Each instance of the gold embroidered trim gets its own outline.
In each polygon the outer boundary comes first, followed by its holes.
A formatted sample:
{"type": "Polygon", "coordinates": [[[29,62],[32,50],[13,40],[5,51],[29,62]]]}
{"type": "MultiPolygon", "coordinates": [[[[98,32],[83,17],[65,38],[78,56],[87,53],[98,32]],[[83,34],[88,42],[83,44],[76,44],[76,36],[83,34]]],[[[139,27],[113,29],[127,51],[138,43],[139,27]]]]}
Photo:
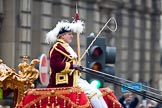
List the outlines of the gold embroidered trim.
{"type": "Polygon", "coordinates": [[[74,86],[76,87],[67,87],[53,88],[46,88],[42,89],[44,88],[38,89],[39,88],[35,89],[29,89],[27,92],[27,94],[38,95],[51,95],[51,92],[53,94],[54,93],[56,95],[65,94],[69,94],[73,92],[83,92],[83,90],[80,90],[82,89],[78,86],[74,86]]]}
{"type": "Polygon", "coordinates": [[[98,97],[99,99],[102,95],[103,97],[102,93],[98,95],[98,97]]]}
{"type": "Polygon", "coordinates": [[[49,89],[51,88],[47,89],[49,88],[43,89],[42,88],[40,89],[35,90],[37,89],[29,89],[27,92],[28,95],[33,94],[31,95],[36,95],[41,96],[33,100],[24,106],[22,107],[27,108],[28,108],[32,106],[33,105],[37,104],[41,100],[42,103],[44,98],[46,101],[46,97],[48,100],[49,96],[50,96],[54,98],[55,97],[63,99],[65,101],[66,101],[72,105],[72,107],[83,108],[85,108],[91,106],[89,100],[87,100],[87,102],[83,105],[77,105],[77,103],[74,103],[74,102],[70,100],[70,98],[63,95],[64,94],[71,94],[73,92],[77,92],[79,96],[81,92],[84,92],[79,88],[81,87],[75,86],[77,87],[69,88],[71,87],[67,88],[69,87],[63,88],[55,88],[49,89]]]}
{"type": "Polygon", "coordinates": [[[56,73],[56,85],[61,84],[68,84],[68,74],[60,73],[56,73]]]}
{"type": "Polygon", "coordinates": [[[65,68],[60,72],[66,74],[71,72],[73,70],[71,69],[70,68],[70,63],[68,62],[66,62],[65,68]]]}
{"type": "Polygon", "coordinates": [[[90,99],[97,94],[96,92],[92,92],[88,97],[90,99]]]}
{"type": "Polygon", "coordinates": [[[78,71],[77,70],[73,70],[75,71],[73,77],[73,86],[77,85],[78,83],[78,79],[79,75],[78,77],[78,71]]]}
{"type": "Polygon", "coordinates": [[[105,96],[109,99],[112,100],[113,104],[113,108],[115,108],[115,104],[118,104],[120,108],[123,108],[121,104],[120,104],[118,100],[115,99],[111,96],[107,94],[112,92],[114,91],[108,88],[102,92],[103,96],[105,96]]]}
{"type": "Polygon", "coordinates": [[[51,55],[55,47],[55,45],[54,45],[51,50],[50,53],[50,58],[51,56],[51,55]]]}
{"type": "Polygon", "coordinates": [[[65,53],[59,49],[55,47],[56,50],[70,59],[72,59],[72,57],[69,57],[71,56],[65,53]]]}
{"type": "Polygon", "coordinates": [[[70,68],[70,64],[71,63],[67,62],[66,63],[65,69],[69,69],[70,68]]]}
{"type": "MultiPolygon", "coordinates": [[[[72,57],[69,57],[71,56],[67,54],[56,47],[59,43],[58,41],[56,44],[54,44],[50,52],[50,58],[51,56],[51,55],[54,49],[56,50],[70,59],[72,59],[72,57]]],[[[65,48],[66,52],[67,50],[64,44],[60,44],[65,48]]],[[[63,43],[65,43],[64,41],[63,43]]]]}

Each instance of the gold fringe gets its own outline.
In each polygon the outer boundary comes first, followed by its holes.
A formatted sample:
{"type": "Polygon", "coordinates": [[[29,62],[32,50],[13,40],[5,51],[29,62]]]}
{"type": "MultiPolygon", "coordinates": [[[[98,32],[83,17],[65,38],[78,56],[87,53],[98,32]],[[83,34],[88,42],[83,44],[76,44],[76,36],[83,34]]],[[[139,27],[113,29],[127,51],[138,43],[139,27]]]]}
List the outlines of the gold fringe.
{"type": "MultiPolygon", "coordinates": [[[[90,106],[91,106],[89,101],[87,98],[87,102],[83,105],[78,105],[72,101],[71,102],[70,98],[63,95],[61,94],[71,94],[73,92],[77,92],[77,93],[81,92],[79,93],[84,92],[80,89],[81,88],[77,86],[72,88],[65,87],[67,88],[56,88],[58,89],[54,88],[50,89],[51,88],[47,89],[48,88],[44,89],[41,89],[43,88],[35,90],[29,89],[28,93],[26,94],[29,94],[41,96],[37,98],[25,105],[23,108],[28,108],[34,105],[36,105],[36,103],[40,102],[40,99],[42,104],[43,100],[44,99],[48,99],[48,105],[50,102],[49,103],[50,99],[50,98],[54,98],[55,96],[56,101],[55,99],[56,105],[58,104],[57,99],[58,101],[58,98],[62,99],[70,104],[71,104],[71,106],[75,108],[75,107],[80,108],[86,108],[90,106]],[[51,94],[52,89],[54,91],[56,92],[53,94],[51,94]]],[[[45,108],[50,108],[49,105],[45,108]]],[[[54,107],[54,104],[53,105],[54,107]]]]}

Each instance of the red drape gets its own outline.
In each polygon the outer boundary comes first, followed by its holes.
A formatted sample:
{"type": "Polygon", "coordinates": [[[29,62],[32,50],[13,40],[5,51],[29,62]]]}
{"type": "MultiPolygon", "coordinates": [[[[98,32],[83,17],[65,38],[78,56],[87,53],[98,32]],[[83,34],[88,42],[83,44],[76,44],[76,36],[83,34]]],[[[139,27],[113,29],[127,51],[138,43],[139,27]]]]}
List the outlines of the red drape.
{"type": "MultiPolygon", "coordinates": [[[[64,87],[60,88],[43,88],[29,89],[25,95],[22,101],[21,102],[16,108],[92,108],[92,107],[87,97],[82,90],[78,87],[64,87]]],[[[102,92],[104,100],[105,100],[109,108],[123,108],[121,104],[119,102],[112,90],[108,88],[101,88],[100,91],[102,92]]]]}
{"type": "Polygon", "coordinates": [[[67,87],[65,88],[45,88],[29,89],[23,99],[21,103],[16,107],[19,108],[92,108],[88,99],[82,90],[78,87],[67,87]]]}
{"type": "Polygon", "coordinates": [[[123,108],[123,107],[119,102],[117,98],[111,89],[107,88],[100,88],[101,93],[102,91],[103,97],[109,108],[123,108]]]}

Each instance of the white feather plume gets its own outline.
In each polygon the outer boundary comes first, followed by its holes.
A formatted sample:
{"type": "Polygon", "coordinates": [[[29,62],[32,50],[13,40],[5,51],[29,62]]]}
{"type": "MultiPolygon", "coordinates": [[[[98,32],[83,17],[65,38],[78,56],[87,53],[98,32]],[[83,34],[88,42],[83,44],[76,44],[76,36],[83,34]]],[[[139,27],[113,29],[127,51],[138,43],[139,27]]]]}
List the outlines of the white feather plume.
{"type": "Polygon", "coordinates": [[[84,23],[84,22],[80,20],[76,20],[78,21],[71,23],[71,27],[70,25],[72,31],[75,33],[79,33],[79,34],[83,32],[85,28],[84,23]]]}
{"type": "Polygon", "coordinates": [[[70,30],[75,33],[79,33],[79,34],[83,32],[84,28],[84,22],[80,20],[78,20],[78,21],[70,23],[67,21],[61,21],[57,23],[55,28],[47,33],[46,36],[46,42],[50,44],[55,43],[57,39],[57,37],[59,34],[60,30],[62,30],[62,28],[67,29],[65,30],[70,30]]]}
{"type": "Polygon", "coordinates": [[[59,34],[60,29],[58,28],[54,28],[53,30],[49,31],[46,35],[46,42],[50,44],[54,43],[55,41],[56,43],[58,32],[59,34]]]}

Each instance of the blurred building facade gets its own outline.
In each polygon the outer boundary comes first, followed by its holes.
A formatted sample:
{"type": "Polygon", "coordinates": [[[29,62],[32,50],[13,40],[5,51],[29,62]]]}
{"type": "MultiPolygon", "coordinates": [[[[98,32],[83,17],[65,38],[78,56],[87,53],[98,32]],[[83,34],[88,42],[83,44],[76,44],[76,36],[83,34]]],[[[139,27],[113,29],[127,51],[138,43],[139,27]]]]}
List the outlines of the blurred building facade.
{"type": "MultiPolygon", "coordinates": [[[[81,38],[81,54],[84,52],[86,44],[85,38],[93,31],[96,35],[108,20],[109,18],[113,17],[117,20],[118,28],[116,32],[112,32],[106,28],[102,33],[103,36],[107,37],[107,45],[109,45],[117,47],[116,68],[116,75],[129,80],[145,82],[149,83],[153,87],[161,89],[159,85],[161,81],[162,77],[162,73],[160,69],[160,43],[159,45],[160,37],[160,16],[162,12],[161,5],[161,0],[79,0],[78,6],[80,17],[85,23],[86,28],[84,33],[80,36],[81,38]]],[[[43,53],[48,55],[49,45],[45,41],[45,36],[48,31],[54,28],[55,24],[62,19],[66,19],[72,21],[75,13],[76,0],[0,0],[0,58],[9,66],[16,69],[19,63],[22,62],[22,58],[25,54],[31,59],[37,58],[43,53]]],[[[75,50],[78,47],[75,41],[72,44],[75,50]]],[[[86,58],[85,57],[82,62],[83,66],[86,58]]],[[[110,26],[114,27],[114,24],[110,24],[110,26]]],[[[74,35],[74,41],[76,38],[74,35]]]]}

